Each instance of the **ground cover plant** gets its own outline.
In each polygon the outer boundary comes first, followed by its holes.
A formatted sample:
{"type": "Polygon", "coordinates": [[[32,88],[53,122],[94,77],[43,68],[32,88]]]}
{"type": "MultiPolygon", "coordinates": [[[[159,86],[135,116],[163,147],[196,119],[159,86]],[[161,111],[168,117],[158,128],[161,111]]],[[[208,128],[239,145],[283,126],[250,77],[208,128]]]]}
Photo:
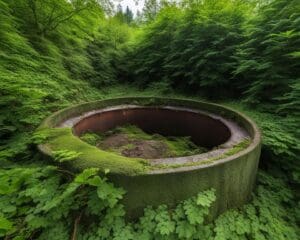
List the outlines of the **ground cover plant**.
{"type": "MultiPolygon", "coordinates": [[[[300,167],[299,159],[300,143],[299,121],[300,99],[299,71],[300,33],[300,4],[298,0],[242,1],[236,0],[164,1],[147,0],[143,13],[132,19],[129,12],[114,11],[110,1],[74,0],[0,0],[0,209],[0,240],[47,239],[59,240],[70,239],[142,239],[260,239],[267,240],[299,239],[300,208],[299,195],[300,167]],[[125,194],[124,190],[114,187],[107,179],[108,170],[89,169],[76,174],[56,164],[44,160],[35,147],[36,138],[33,133],[44,118],[53,112],[75,103],[125,95],[146,96],[172,96],[199,99],[207,99],[233,107],[252,117],[261,128],[263,135],[263,147],[257,184],[251,201],[243,207],[227,211],[211,222],[206,219],[210,207],[218,197],[212,188],[174,206],[147,207],[142,218],[133,221],[125,221],[125,211],[120,201],[125,194]]],[[[74,153],[57,152],[57,160],[64,161],[74,157],[74,153]]],[[[92,136],[85,141],[94,141],[92,136]]]]}

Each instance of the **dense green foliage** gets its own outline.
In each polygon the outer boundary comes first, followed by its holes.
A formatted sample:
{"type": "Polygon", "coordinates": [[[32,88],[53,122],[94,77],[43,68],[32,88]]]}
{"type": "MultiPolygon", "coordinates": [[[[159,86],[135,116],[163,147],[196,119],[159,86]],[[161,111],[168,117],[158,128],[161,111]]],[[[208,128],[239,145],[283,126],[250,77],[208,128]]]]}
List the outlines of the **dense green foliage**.
{"type": "Polygon", "coordinates": [[[260,175],[260,185],[257,189],[253,202],[245,206],[240,210],[231,210],[223,214],[213,223],[206,222],[205,218],[216,197],[213,190],[208,190],[180,203],[173,210],[164,205],[155,209],[151,207],[145,209],[144,216],[135,223],[125,222],[124,217],[125,211],[119,201],[124,193],[122,189],[115,188],[112,184],[108,183],[106,177],[97,175],[97,169],[89,169],[76,176],[69,172],[55,167],[32,167],[23,168],[17,167],[13,169],[0,171],[1,188],[0,215],[0,236],[8,235],[10,239],[67,239],[71,236],[75,239],[129,239],[143,239],[147,240],[162,239],[245,239],[297,239],[296,220],[297,213],[291,207],[293,200],[291,191],[287,189],[282,180],[277,180],[265,174],[260,175]]]}
{"type": "Polygon", "coordinates": [[[245,92],[248,101],[255,103],[272,101],[281,105],[274,109],[288,114],[290,111],[299,113],[299,81],[300,75],[299,70],[300,66],[299,62],[300,26],[300,5],[299,1],[290,1],[278,0],[260,9],[259,16],[250,21],[246,27],[246,41],[244,41],[236,55],[238,62],[238,66],[234,71],[234,75],[243,82],[240,86],[245,92]]]}
{"type": "Polygon", "coordinates": [[[191,1],[183,7],[172,5],[163,8],[156,19],[150,24],[146,26],[143,34],[131,54],[135,56],[131,64],[132,72],[130,79],[134,78],[137,83],[144,86],[154,82],[162,82],[176,89],[189,89],[200,91],[203,95],[211,97],[242,97],[250,103],[277,103],[274,109],[282,113],[288,114],[299,111],[299,38],[300,26],[299,21],[300,5],[299,1],[276,0],[259,8],[255,5],[255,1],[240,1],[236,0],[226,1],[220,0],[216,1],[208,0],[206,1],[191,1]]]}
{"type": "MultiPolygon", "coordinates": [[[[249,239],[278,240],[299,238],[300,207],[298,190],[300,178],[299,149],[299,115],[300,97],[299,93],[300,5],[298,0],[245,1],[229,0],[182,1],[179,6],[166,1],[157,8],[149,1],[142,26],[134,20],[130,22],[111,15],[111,5],[109,1],[59,0],[0,0],[0,216],[0,238],[17,240],[26,239],[115,239],[249,239]],[[96,169],[89,169],[77,175],[63,168],[44,161],[38,153],[33,144],[39,136],[33,136],[33,132],[43,119],[52,112],[77,102],[130,94],[139,95],[166,95],[198,98],[207,96],[216,100],[222,98],[222,102],[241,110],[256,120],[263,132],[263,148],[258,185],[249,204],[240,208],[227,211],[212,222],[206,221],[205,217],[216,197],[213,190],[208,190],[171,208],[167,206],[145,209],[145,215],[135,222],[126,222],[124,218],[125,212],[120,202],[125,192],[107,181],[108,169],[101,173],[96,169]],[[135,86],[124,85],[110,86],[121,81],[132,82],[135,86]],[[237,98],[245,103],[232,102],[237,98]],[[144,87],[143,92],[134,86],[144,87]]],[[[79,153],[56,151],[56,159],[58,163],[71,160],[79,153]]]]}
{"type": "MultiPolygon", "coordinates": [[[[71,102],[86,100],[100,97],[99,92],[91,87],[89,82],[96,86],[107,83],[108,79],[113,83],[116,79],[116,73],[113,67],[120,53],[117,49],[126,36],[119,22],[112,23],[103,20],[103,12],[99,7],[89,11],[82,11],[69,21],[60,25],[47,36],[41,36],[37,33],[32,33],[34,26],[29,25],[31,32],[20,33],[27,29],[23,24],[28,14],[30,17],[30,9],[22,8],[18,1],[8,1],[0,0],[1,10],[0,18],[4,19],[1,23],[0,34],[1,38],[0,45],[0,67],[1,77],[0,86],[1,92],[0,107],[1,111],[0,130],[2,150],[6,145],[10,148],[0,155],[0,158],[24,152],[26,146],[30,141],[28,131],[34,129],[46,115],[62,107],[71,102]],[[11,9],[16,9],[15,16],[11,16],[11,9]],[[12,148],[10,141],[14,143],[12,148]],[[21,19],[15,18],[20,15],[21,19]],[[13,4],[18,4],[18,8],[13,4]]],[[[31,1],[22,1],[27,7],[25,3],[31,1]]],[[[62,0],[57,2],[66,2],[62,0]]]]}

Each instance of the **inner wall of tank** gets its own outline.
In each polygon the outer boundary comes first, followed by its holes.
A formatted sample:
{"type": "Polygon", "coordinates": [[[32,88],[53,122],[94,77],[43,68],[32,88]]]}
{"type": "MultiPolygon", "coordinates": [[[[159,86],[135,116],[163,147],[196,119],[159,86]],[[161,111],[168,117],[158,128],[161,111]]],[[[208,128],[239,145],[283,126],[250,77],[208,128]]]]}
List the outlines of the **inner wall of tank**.
{"type": "Polygon", "coordinates": [[[120,126],[127,124],[135,125],[147,133],[152,134],[156,133],[165,136],[190,136],[192,141],[199,146],[202,146],[208,148],[212,148],[225,142],[230,138],[231,134],[229,128],[221,121],[204,114],[187,111],[169,109],[151,108],[139,108],[135,109],[124,109],[107,111],[95,114],[82,119],[74,125],[73,130],[75,135],[79,136],[86,132],[91,132],[102,133],[120,126]]]}

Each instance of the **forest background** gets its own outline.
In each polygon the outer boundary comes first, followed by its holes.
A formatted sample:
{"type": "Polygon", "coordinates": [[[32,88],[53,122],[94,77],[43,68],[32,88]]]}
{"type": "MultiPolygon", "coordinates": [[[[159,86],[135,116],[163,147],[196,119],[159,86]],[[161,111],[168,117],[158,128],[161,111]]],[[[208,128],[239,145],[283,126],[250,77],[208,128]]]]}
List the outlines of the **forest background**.
{"type": "Polygon", "coordinates": [[[256,239],[269,240],[299,239],[300,204],[299,197],[300,169],[299,159],[300,151],[300,69],[300,2],[296,0],[198,0],[166,1],[146,0],[142,11],[135,14],[128,8],[123,9],[115,2],[106,0],[0,0],[0,231],[0,238],[5,240],[40,239],[115,239],[156,239],[256,239]],[[98,176],[97,169],[89,169],[76,176],[55,164],[43,161],[35,146],[44,137],[34,132],[42,120],[53,112],[75,103],[127,95],[136,96],[166,96],[208,100],[230,106],[251,116],[261,128],[263,135],[263,146],[257,183],[251,202],[241,208],[227,211],[212,222],[204,221],[210,206],[216,197],[212,188],[173,207],[146,208],[144,216],[134,222],[125,222],[124,210],[120,200],[125,193],[108,182],[105,175],[98,176]]]}

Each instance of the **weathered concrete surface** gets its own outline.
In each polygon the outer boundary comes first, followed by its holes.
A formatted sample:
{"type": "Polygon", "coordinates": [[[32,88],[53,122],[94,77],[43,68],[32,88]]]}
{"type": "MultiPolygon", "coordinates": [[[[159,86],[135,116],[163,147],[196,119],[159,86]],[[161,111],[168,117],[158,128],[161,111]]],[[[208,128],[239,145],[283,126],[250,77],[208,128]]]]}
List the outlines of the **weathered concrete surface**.
{"type": "MultiPolygon", "coordinates": [[[[250,145],[246,148],[232,155],[219,158],[217,160],[203,164],[200,163],[190,166],[183,165],[175,168],[157,169],[150,167],[144,171],[131,176],[121,173],[112,169],[110,178],[116,185],[124,188],[127,192],[123,201],[130,217],[134,217],[139,216],[145,206],[149,205],[156,206],[163,203],[171,205],[210,188],[216,188],[217,199],[212,209],[211,218],[230,208],[237,207],[245,203],[250,197],[255,181],[260,153],[261,143],[261,138],[259,130],[253,122],[245,116],[233,110],[219,105],[196,101],[177,99],[153,98],[146,97],[144,98],[123,98],[92,102],[75,106],[61,111],[50,116],[42,125],[42,127],[57,127],[71,119],[79,118],[88,113],[100,111],[105,108],[121,105],[132,105],[152,107],[156,107],[169,106],[177,108],[186,108],[196,110],[207,113],[211,116],[215,116],[236,123],[243,131],[244,129],[251,141],[250,145]]],[[[71,162],[71,168],[79,171],[82,170],[82,166],[98,166],[95,162],[89,165],[81,164],[84,159],[80,159],[81,162],[77,161],[71,162]]],[[[197,129],[198,125],[190,125],[191,129],[197,129]]],[[[51,150],[45,151],[45,153],[51,156],[51,150]]],[[[230,141],[230,134],[228,138],[222,141],[230,141]]],[[[41,150],[46,149],[40,146],[41,150]]],[[[98,160],[100,165],[101,159],[98,160]]]]}
{"type": "MultiPolygon", "coordinates": [[[[192,141],[202,147],[203,146],[213,150],[206,153],[189,156],[152,159],[149,161],[151,165],[168,164],[177,165],[187,163],[195,163],[220,156],[235,145],[249,137],[247,131],[231,120],[212,113],[206,112],[200,110],[180,107],[165,106],[157,108],[134,105],[120,105],[118,106],[108,107],[100,110],[85,112],[84,114],[68,119],[60,124],[59,127],[72,127],[74,130],[74,134],[78,136],[86,132],[104,132],[124,124],[134,124],[148,133],[158,133],[167,136],[191,136],[192,141]]],[[[154,170],[155,172],[166,170],[154,170]]]]}

